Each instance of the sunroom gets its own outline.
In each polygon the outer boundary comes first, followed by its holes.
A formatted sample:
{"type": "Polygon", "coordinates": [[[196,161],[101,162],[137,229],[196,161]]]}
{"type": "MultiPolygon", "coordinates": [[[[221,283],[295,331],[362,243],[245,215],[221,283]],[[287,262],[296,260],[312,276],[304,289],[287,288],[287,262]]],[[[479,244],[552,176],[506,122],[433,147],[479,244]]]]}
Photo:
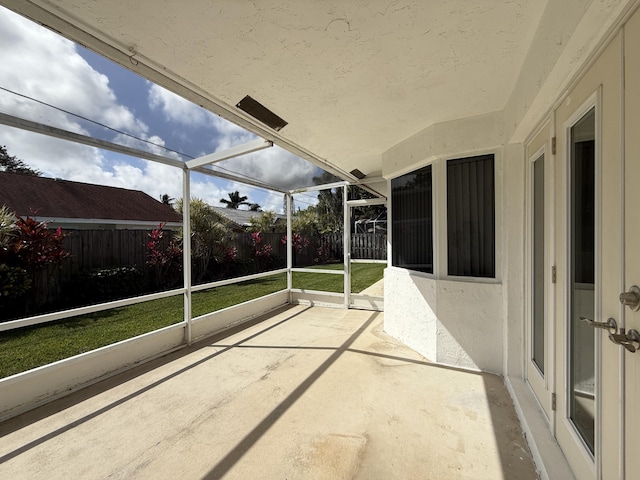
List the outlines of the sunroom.
{"type": "MultiPolygon", "coordinates": [[[[640,381],[640,328],[637,243],[640,232],[633,205],[640,201],[634,177],[639,174],[640,22],[636,0],[530,1],[369,2],[365,5],[336,2],[207,2],[171,3],[71,0],[1,1],[2,5],[73,40],[257,135],[261,140],[226,154],[233,156],[271,143],[323,168],[346,183],[367,189],[377,200],[353,200],[343,196],[347,226],[351,207],[377,202],[387,204],[387,264],[384,275],[384,332],[436,365],[500,375],[513,403],[541,478],[635,478],[634,449],[640,441],[640,381]]],[[[320,305],[335,303],[336,296],[293,292],[290,279],[284,292],[272,296],[272,308],[296,302],[320,305]]],[[[345,313],[352,307],[382,309],[380,299],[351,299],[347,280],[352,262],[344,255],[345,289],[337,302],[345,313]]],[[[128,363],[158,356],[173,348],[172,339],[163,349],[143,340],[128,363]]],[[[192,159],[185,173],[184,198],[189,198],[188,168],[199,169],[220,158],[192,159]]],[[[222,328],[270,309],[262,303],[253,311],[245,308],[222,328]]],[[[179,342],[211,333],[187,322],[179,342]]],[[[431,478],[465,478],[463,469],[436,471],[431,478]]],[[[33,129],[40,127],[3,115],[3,123],[33,129]]],[[[93,380],[89,378],[57,379],[50,382],[79,385],[93,380]]],[[[25,394],[35,404],[46,400],[37,390],[25,394]]],[[[2,397],[7,398],[17,390],[5,381],[2,397]]],[[[292,276],[291,249],[285,273],[292,276]]],[[[348,453],[354,440],[342,440],[348,453]]],[[[6,411],[26,404],[16,400],[6,411]]]]}

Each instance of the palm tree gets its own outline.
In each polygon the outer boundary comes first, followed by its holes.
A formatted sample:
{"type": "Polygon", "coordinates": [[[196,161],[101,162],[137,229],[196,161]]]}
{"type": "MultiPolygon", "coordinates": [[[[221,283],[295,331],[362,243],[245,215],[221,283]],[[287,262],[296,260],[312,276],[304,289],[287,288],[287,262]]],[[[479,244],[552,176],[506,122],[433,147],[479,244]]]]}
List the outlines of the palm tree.
{"type": "Polygon", "coordinates": [[[238,209],[240,205],[250,205],[245,201],[249,198],[246,196],[241,196],[238,191],[233,191],[235,192],[228,193],[229,199],[221,199],[220,202],[225,204],[227,208],[238,209]]]}
{"type": "Polygon", "coordinates": [[[165,193],[160,196],[160,199],[163,204],[173,207],[173,202],[176,200],[165,193]]]}

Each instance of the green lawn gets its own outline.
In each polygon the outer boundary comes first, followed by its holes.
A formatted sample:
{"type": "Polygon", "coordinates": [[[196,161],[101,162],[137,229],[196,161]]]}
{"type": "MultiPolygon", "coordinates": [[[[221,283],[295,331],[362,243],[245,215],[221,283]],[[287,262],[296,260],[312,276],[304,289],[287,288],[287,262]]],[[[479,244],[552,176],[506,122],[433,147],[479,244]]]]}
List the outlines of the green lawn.
{"type": "MultiPolygon", "coordinates": [[[[314,274],[310,273],[294,272],[293,279],[293,288],[331,292],[343,293],[344,289],[344,280],[342,275],[326,274],[314,274]]],[[[387,264],[359,263],[353,263],[351,266],[351,292],[358,293],[379,280],[383,278],[383,271],[387,264]]],[[[345,266],[341,264],[333,264],[311,267],[315,269],[321,269],[342,270],[345,266]]]]}
{"type": "MultiPolygon", "coordinates": [[[[183,321],[183,295],[177,295],[161,299],[31,327],[0,333],[0,378],[8,376],[85,352],[183,321]]],[[[275,292],[286,288],[286,274],[279,275],[194,293],[192,311],[194,317],[215,311],[275,292]]],[[[294,273],[294,288],[339,292],[343,291],[343,276],[339,275],[294,273]]],[[[358,292],[382,278],[384,264],[352,264],[352,291],[358,292]]],[[[342,269],[340,264],[324,267],[342,269]]]]}

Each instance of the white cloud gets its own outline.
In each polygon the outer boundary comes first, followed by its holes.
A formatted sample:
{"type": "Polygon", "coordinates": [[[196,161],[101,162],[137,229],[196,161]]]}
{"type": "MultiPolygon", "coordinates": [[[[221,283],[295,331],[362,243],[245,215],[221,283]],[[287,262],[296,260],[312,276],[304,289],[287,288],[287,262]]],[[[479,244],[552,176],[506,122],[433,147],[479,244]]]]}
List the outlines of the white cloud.
{"type": "Polygon", "coordinates": [[[312,177],[320,175],[318,167],[275,145],[274,147],[223,162],[219,165],[230,170],[271,185],[276,185],[287,190],[312,185],[312,177]]]}
{"type": "MultiPolygon", "coordinates": [[[[229,122],[199,106],[157,85],[149,83],[149,105],[151,110],[162,114],[168,122],[177,124],[178,128],[185,128],[187,132],[195,127],[208,129],[211,133],[214,151],[224,150],[236,145],[245,143],[258,137],[241,127],[229,122]]],[[[199,153],[203,155],[211,152],[203,151],[199,153]]]]}
{"type": "MultiPolygon", "coordinates": [[[[0,71],[0,85],[22,95],[33,98],[110,126],[137,135],[147,132],[148,127],[125,106],[119,104],[106,76],[94,70],[78,53],[73,43],[44,28],[5,9],[0,7],[0,44],[5,46],[0,53],[0,57],[3,67],[0,71]]],[[[80,120],[41,104],[5,91],[0,91],[0,107],[2,111],[40,122],[50,124],[79,133],[85,133],[80,120]]]]}
{"type": "Polygon", "coordinates": [[[211,121],[209,118],[212,114],[198,106],[175,94],[155,84],[149,83],[149,104],[152,110],[159,111],[165,116],[167,120],[187,126],[191,126],[207,124],[211,121]]]}

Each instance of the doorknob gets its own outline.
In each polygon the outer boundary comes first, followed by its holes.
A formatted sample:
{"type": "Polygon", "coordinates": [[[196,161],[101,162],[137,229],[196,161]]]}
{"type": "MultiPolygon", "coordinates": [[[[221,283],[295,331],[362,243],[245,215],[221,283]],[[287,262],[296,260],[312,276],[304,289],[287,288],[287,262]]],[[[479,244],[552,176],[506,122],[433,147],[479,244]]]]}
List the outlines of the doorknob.
{"type": "Polygon", "coordinates": [[[636,311],[640,310],[640,289],[637,285],[633,285],[628,292],[621,293],[619,297],[620,303],[626,306],[629,306],[631,310],[636,311]]]}

